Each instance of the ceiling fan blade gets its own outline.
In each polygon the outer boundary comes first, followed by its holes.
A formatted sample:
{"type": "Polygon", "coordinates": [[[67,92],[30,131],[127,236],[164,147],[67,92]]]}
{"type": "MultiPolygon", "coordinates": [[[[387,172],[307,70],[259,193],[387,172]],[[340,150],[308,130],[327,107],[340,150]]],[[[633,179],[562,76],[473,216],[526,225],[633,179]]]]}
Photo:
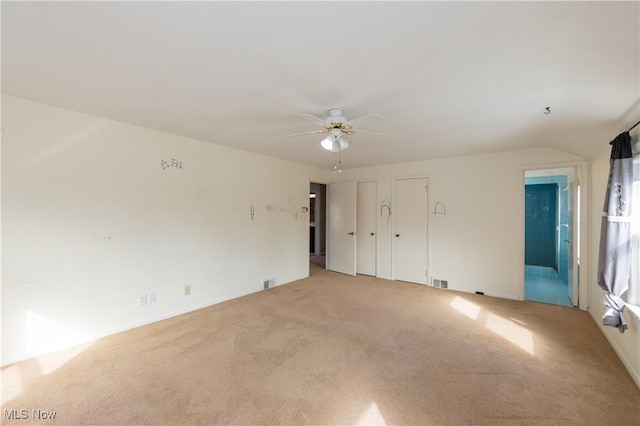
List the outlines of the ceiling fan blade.
{"type": "Polygon", "coordinates": [[[349,124],[355,127],[354,123],[364,120],[365,121],[370,121],[375,118],[378,119],[385,119],[379,114],[375,113],[371,113],[348,121],[348,125],[349,124]]]}
{"type": "Polygon", "coordinates": [[[326,121],[312,114],[298,114],[298,116],[306,119],[315,123],[322,127],[324,127],[326,123],[324,122],[326,121]]]}
{"type": "Polygon", "coordinates": [[[358,134],[362,133],[363,134],[367,134],[377,136],[384,136],[384,134],[382,133],[371,131],[359,129],[354,129],[354,134],[358,134]]]}
{"type": "Polygon", "coordinates": [[[290,137],[303,135],[312,134],[316,134],[325,133],[328,131],[326,130],[316,130],[312,131],[306,132],[292,134],[286,135],[282,137],[290,137]]]}

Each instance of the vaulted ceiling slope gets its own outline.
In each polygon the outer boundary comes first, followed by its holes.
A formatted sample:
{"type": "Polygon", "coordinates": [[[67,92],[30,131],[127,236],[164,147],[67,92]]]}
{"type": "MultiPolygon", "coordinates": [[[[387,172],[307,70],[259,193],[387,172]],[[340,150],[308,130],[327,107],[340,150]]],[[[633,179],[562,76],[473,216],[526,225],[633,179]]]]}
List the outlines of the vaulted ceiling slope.
{"type": "Polygon", "coordinates": [[[536,147],[550,147],[587,157],[597,156],[615,135],[640,119],[640,2],[82,2],[1,2],[2,93],[327,169],[334,165],[333,155],[320,147],[321,134],[287,138],[281,136],[315,129],[314,124],[297,116],[300,112],[325,117],[329,108],[340,107],[348,119],[374,112],[385,116],[383,121],[370,123],[367,129],[384,133],[383,137],[352,135],[350,148],[342,153],[343,167],[347,168],[536,147]]]}

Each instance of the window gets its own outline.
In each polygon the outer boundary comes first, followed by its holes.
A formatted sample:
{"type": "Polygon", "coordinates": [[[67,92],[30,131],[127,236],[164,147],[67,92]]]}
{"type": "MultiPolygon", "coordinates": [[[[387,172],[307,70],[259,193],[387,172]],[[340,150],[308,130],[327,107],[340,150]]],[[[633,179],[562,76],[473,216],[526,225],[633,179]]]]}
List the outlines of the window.
{"type": "MultiPolygon", "coordinates": [[[[632,241],[631,260],[630,283],[626,298],[627,302],[631,305],[640,306],[640,152],[636,152],[633,162],[633,193],[631,205],[632,225],[632,241]]],[[[640,309],[632,309],[638,316],[640,309]]]]}

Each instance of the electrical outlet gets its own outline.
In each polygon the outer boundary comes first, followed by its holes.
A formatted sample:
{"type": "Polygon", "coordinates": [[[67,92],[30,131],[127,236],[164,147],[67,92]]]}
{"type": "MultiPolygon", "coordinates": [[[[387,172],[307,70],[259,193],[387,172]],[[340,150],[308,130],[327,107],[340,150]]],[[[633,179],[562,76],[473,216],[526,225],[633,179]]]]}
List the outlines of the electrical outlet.
{"type": "Polygon", "coordinates": [[[147,304],[147,296],[146,294],[139,296],[139,305],[142,306],[147,304]]]}
{"type": "Polygon", "coordinates": [[[148,303],[151,304],[156,303],[156,293],[150,293],[152,294],[148,294],[148,303]]]}
{"type": "Polygon", "coordinates": [[[189,285],[185,285],[184,288],[184,295],[190,295],[191,293],[191,286],[189,285]]]}

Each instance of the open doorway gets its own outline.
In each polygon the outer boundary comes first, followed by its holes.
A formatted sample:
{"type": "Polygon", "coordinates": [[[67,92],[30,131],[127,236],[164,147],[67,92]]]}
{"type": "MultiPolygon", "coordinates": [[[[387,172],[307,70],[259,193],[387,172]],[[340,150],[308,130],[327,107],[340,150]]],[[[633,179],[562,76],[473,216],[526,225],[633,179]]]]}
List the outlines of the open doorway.
{"type": "Polygon", "coordinates": [[[579,254],[580,188],[576,167],[565,167],[553,169],[529,170],[525,172],[525,245],[524,249],[525,261],[525,300],[554,304],[564,306],[578,306],[579,264],[579,254]]]}
{"type": "Polygon", "coordinates": [[[326,184],[310,183],[309,197],[309,215],[310,219],[309,228],[309,242],[310,272],[315,267],[325,268],[326,264],[326,207],[327,203],[326,190],[326,184]]]}

